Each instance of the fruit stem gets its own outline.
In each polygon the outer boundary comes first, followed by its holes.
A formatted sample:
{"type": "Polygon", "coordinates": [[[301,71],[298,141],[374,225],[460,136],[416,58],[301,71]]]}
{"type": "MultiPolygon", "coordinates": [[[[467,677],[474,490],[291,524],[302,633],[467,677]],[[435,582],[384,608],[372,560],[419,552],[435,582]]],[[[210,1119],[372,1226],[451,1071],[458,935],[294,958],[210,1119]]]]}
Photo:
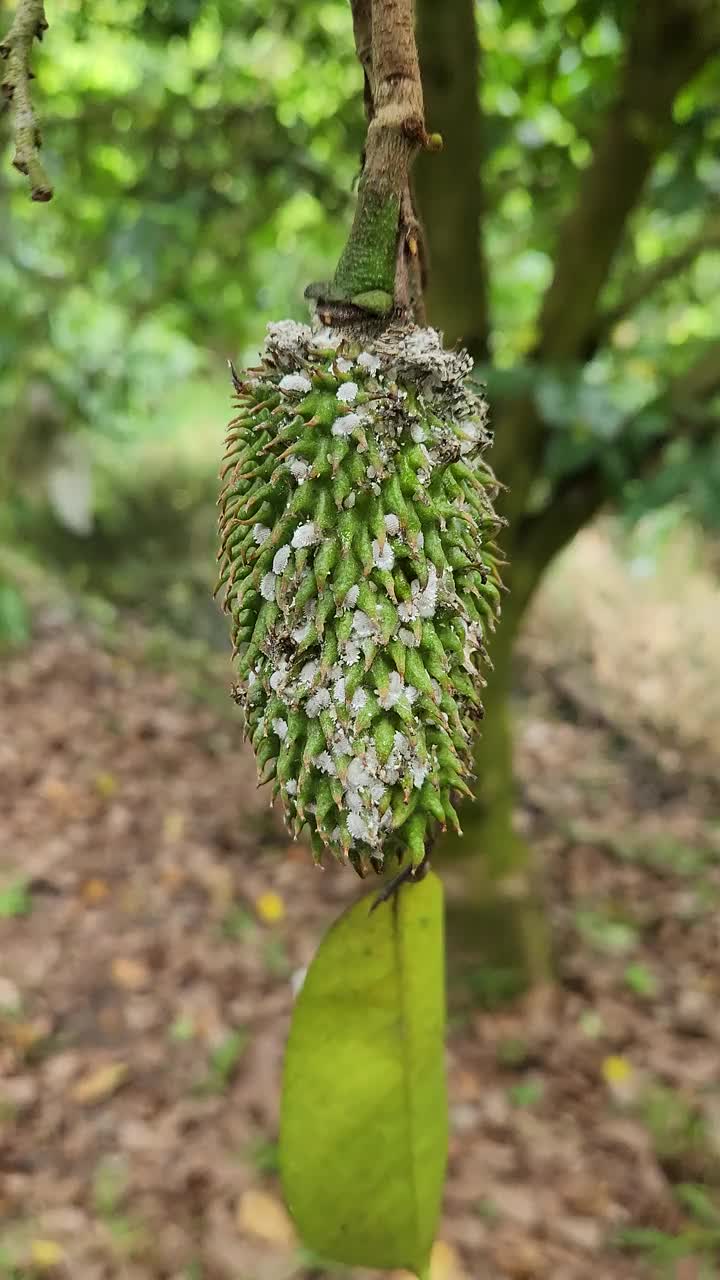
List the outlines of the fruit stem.
{"type": "Polygon", "coordinates": [[[32,48],[35,40],[41,41],[48,26],[45,16],[43,0],[18,0],[16,12],[9,30],[0,43],[0,57],[6,64],[0,87],[0,95],[9,102],[15,148],[12,163],[17,170],[29,178],[32,201],[47,202],[52,198],[53,189],[39,155],[41,137],[31,98],[30,82],[33,77],[30,65],[32,48]]]}
{"type": "Polygon", "coordinates": [[[439,134],[428,135],[425,124],[423,96],[414,27],[414,0],[351,0],[356,51],[364,72],[367,132],[354,221],[331,283],[309,286],[306,295],[317,299],[317,312],[325,323],[367,318],[367,314],[387,319],[401,313],[421,324],[425,322],[423,299],[424,260],[422,228],[415,214],[410,181],[411,165],[421,148],[437,150],[442,143],[439,134]]]}
{"type": "Polygon", "coordinates": [[[383,903],[394,897],[402,885],[407,882],[417,883],[425,878],[431,868],[428,851],[426,852],[422,860],[417,866],[409,862],[388,882],[384,886],[377,895],[372,904],[369,913],[373,912],[383,903]]]}

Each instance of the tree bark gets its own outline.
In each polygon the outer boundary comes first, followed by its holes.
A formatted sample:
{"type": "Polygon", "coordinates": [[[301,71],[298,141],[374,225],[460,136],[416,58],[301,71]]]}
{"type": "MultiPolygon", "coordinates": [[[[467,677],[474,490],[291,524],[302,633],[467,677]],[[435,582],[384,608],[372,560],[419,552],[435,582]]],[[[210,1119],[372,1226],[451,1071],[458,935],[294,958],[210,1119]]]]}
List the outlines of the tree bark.
{"type": "Polygon", "coordinates": [[[426,290],[426,302],[431,322],[443,332],[448,345],[460,340],[477,361],[485,359],[488,348],[489,319],[482,228],[483,204],[482,181],[482,125],[479,95],[480,62],[474,0],[419,0],[417,33],[427,117],[443,136],[443,152],[436,157],[419,156],[414,174],[420,214],[432,255],[426,290]]]}
{"type": "MultiPolygon", "coordinates": [[[[494,666],[483,698],[486,714],[475,754],[475,798],[460,808],[463,836],[446,840],[440,850],[452,864],[462,865],[461,907],[454,908],[453,927],[459,930],[463,952],[462,962],[512,974],[511,990],[548,981],[553,968],[550,933],[528,843],[515,827],[516,791],[513,769],[512,697],[513,687],[513,648],[528,606],[551,561],[609,499],[608,476],[594,463],[565,481],[543,511],[518,523],[512,543],[512,563],[509,574],[510,594],[490,650],[494,666]],[[471,919],[475,919],[476,947],[471,946],[471,919]]],[[[624,429],[628,435],[638,420],[661,410],[671,416],[667,428],[645,441],[634,460],[634,474],[640,474],[656,465],[668,443],[685,433],[704,438],[717,430],[717,415],[705,411],[706,402],[720,391],[720,343],[709,343],[685,372],[672,382],[662,395],[629,420],[624,429]]]]}
{"type": "MultiPolygon", "coordinates": [[[[512,965],[528,981],[544,980],[550,972],[548,931],[532,875],[528,846],[513,825],[514,798],[511,715],[512,649],[526,607],[551,558],[607,499],[607,481],[595,467],[561,483],[556,496],[538,516],[527,515],[528,495],[542,465],[548,429],[531,394],[493,409],[497,440],[492,463],[509,490],[502,507],[511,524],[501,541],[511,561],[511,594],[490,651],[494,664],[485,694],[486,718],[477,753],[477,796],[460,812],[465,834],[460,840],[445,839],[438,853],[462,864],[463,895],[476,942],[483,942],[482,964],[512,965]]],[[[720,8],[714,0],[638,0],[621,72],[617,97],[601,127],[591,164],[581,176],[576,207],[559,231],[553,278],[541,308],[534,360],[555,363],[582,361],[603,324],[599,300],[632,211],[671,126],[675,95],[720,45],[720,8]]],[[[418,166],[418,185],[431,248],[430,321],[443,329],[449,341],[462,340],[480,358],[488,348],[487,272],[482,249],[482,131],[478,93],[478,47],[473,0],[419,0],[418,34],[429,118],[444,130],[446,150],[430,172],[418,166]]],[[[352,0],[358,11],[367,6],[368,0],[352,0]]],[[[355,29],[368,30],[366,16],[355,29]]]]}
{"type": "Polygon", "coordinates": [[[515,826],[516,784],[513,767],[513,651],[524,606],[508,609],[491,646],[493,667],[484,696],[485,716],[475,752],[475,797],[460,808],[463,836],[445,839],[439,849],[449,882],[450,945],[456,944],[455,968],[499,974],[507,996],[552,980],[552,943],[549,923],[530,844],[515,826]],[[459,892],[453,894],[453,883],[458,884],[459,892]]]}

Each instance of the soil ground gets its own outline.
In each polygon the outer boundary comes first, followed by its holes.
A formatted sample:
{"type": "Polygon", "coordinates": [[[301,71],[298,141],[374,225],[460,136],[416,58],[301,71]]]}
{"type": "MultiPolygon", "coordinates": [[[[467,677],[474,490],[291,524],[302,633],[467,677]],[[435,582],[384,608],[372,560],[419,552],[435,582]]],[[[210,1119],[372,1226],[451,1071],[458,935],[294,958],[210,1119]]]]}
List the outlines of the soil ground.
{"type": "MultiPolygon", "coordinates": [[[[286,1280],[339,1274],[303,1258],[281,1205],[276,1172],[279,1072],[296,978],[310,959],[325,926],[360,889],[347,869],[314,870],[305,848],[289,841],[268,808],[236,719],[190,696],[184,678],[150,662],[144,633],[128,626],[112,644],[99,629],[50,609],[38,612],[32,646],[4,663],[0,677],[0,1278],[15,1280],[47,1274],[82,1280],[286,1280]]],[[[679,631],[682,601],[665,613],[662,585],[645,594],[618,571],[604,541],[586,539],[582,571],[561,575],[538,604],[520,654],[517,715],[520,819],[534,844],[555,938],[558,979],[552,990],[503,1001],[502,974],[482,974],[452,997],[448,1050],[452,1135],[444,1218],[432,1273],[436,1279],[634,1280],[662,1274],[685,1280],[720,1275],[720,1230],[713,1214],[720,1182],[720,845],[717,723],[712,704],[717,686],[679,631]],[[639,1250],[620,1240],[627,1230],[642,1231],[639,1250]]],[[[228,682],[224,663],[211,663],[199,683],[228,682]]]]}

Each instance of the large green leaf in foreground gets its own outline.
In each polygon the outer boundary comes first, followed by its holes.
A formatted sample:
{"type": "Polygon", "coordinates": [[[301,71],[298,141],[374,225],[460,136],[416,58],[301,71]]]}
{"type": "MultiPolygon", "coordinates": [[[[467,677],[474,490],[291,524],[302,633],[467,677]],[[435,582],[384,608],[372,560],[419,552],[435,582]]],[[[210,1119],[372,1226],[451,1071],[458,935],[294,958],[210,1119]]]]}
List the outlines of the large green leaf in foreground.
{"type": "Polygon", "coordinates": [[[324,1257],[348,1264],[380,1268],[406,1267],[424,1275],[438,1220],[446,1162],[447,1112],[444,1060],[444,986],[443,899],[441,882],[431,873],[423,881],[402,886],[393,898],[369,913],[374,896],[366,897],[345,913],[326,935],[311,966],[295,1008],[285,1062],[280,1151],[285,1197],[305,1243],[324,1257]]]}

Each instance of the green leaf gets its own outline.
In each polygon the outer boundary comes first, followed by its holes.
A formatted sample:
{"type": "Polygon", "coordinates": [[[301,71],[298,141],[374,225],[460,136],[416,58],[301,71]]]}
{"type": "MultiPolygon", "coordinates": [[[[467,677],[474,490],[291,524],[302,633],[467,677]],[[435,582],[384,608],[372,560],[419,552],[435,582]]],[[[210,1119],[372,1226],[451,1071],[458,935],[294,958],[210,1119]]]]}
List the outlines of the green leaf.
{"type": "Polygon", "coordinates": [[[26,881],[22,879],[16,879],[4,887],[0,887],[0,919],[5,919],[29,915],[32,908],[32,901],[26,881]]]}
{"type": "Polygon", "coordinates": [[[209,1068],[205,1076],[196,1083],[193,1091],[200,1096],[207,1096],[221,1093],[229,1086],[239,1061],[249,1041],[249,1034],[245,1029],[240,1028],[231,1032],[215,1047],[210,1056],[209,1068]]]}
{"type": "Polygon", "coordinates": [[[230,1081],[239,1060],[248,1042],[248,1033],[244,1030],[240,1029],[229,1033],[213,1051],[211,1057],[211,1070],[213,1075],[217,1077],[219,1083],[226,1084],[230,1081]]]}
{"type": "Polygon", "coordinates": [[[431,873],[418,883],[403,886],[388,902],[369,912],[373,899],[365,897],[342,916],[326,935],[308,972],[294,1011],[285,1063],[281,1121],[280,1156],[283,1185],[288,1205],[306,1245],[321,1255],[350,1265],[392,1269],[404,1267],[421,1273],[426,1269],[440,1209],[447,1153],[447,1106],[444,1061],[444,974],[442,885],[431,873]]]}
{"type": "Polygon", "coordinates": [[[508,1097],[513,1105],[519,1107],[530,1107],[541,1101],[544,1093],[544,1086],[541,1080],[531,1080],[519,1082],[508,1089],[508,1097]]]}
{"type": "Polygon", "coordinates": [[[28,642],[30,635],[29,618],[23,597],[17,589],[9,583],[0,582],[0,650],[5,648],[10,649],[20,648],[28,642]]]}
{"type": "Polygon", "coordinates": [[[701,1185],[688,1183],[681,1183],[675,1189],[678,1199],[692,1214],[698,1221],[716,1230],[720,1227],[720,1207],[713,1200],[705,1187],[701,1185]]]}
{"type": "Polygon", "coordinates": [[[624,954],[633,949],[638,943],[638,931],[634,924],[613,914],[612,909],[606,911],[589,907],[578,909],[576,913],[576,923],[578,930],[587,942],[597,950],[615,954],[624,954]]]}
{"type": "Polygon", "coordinates": [[[657,994],[658,984],[654,974],[643,964],[630,964],[625,970],[624,979],[627,986],[637,995],[644,998],[651,998],[657,994]]]}

